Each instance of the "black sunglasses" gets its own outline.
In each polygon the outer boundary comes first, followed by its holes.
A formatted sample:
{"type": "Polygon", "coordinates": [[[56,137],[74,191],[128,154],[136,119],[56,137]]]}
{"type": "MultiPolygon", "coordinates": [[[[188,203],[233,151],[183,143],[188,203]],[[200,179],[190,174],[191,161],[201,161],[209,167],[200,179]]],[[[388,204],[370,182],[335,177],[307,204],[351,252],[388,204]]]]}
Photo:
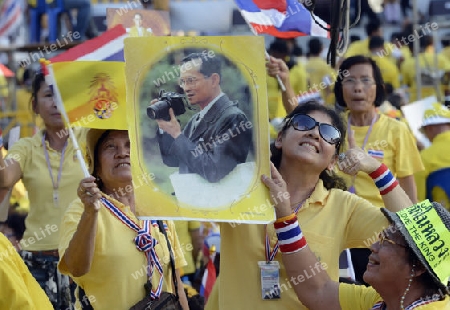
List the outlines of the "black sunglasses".
{"type": "Polygon", "coordinates": [[[290,118],[287,118],[285,128],[287,128],[292,125],[294,129],[300,131],[308,131],[314,129],[317,125],[319,128],[319,133],[322,138],[328,143],[332,145],[339,144],[341,140],[341,134],[339,130],[335,127],[329,124],[316,122],[316,120],[308,115],[302,114],[296,114],[290,118]]]}

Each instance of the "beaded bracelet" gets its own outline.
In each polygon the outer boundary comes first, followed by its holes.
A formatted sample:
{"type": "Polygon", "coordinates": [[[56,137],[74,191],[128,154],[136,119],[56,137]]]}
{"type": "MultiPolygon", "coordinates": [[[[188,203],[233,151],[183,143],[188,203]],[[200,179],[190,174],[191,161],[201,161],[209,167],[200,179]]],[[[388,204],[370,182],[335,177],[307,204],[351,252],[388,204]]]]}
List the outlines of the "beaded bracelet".
{"type": "Polygon", "coordinates": [[[275,230],[278,238],[279,249],[282,253],[289,254],[297,252],[301,250],[306,247],[307,243],[305,238],[301,230],[297,220],[297,216],[295,214],[284,218],[288,218],[283,221],[278,221],[274,223],[275,230]]]}
{"type": "Polygon", "coordinates": [[[381,164],[381,166],[377,169],[368,175],[374,180],[375,184],[379,190],[381,195],[384,195],[392,191],[395,187],[399,185],[399,183],[385,164],[381,164]]]}

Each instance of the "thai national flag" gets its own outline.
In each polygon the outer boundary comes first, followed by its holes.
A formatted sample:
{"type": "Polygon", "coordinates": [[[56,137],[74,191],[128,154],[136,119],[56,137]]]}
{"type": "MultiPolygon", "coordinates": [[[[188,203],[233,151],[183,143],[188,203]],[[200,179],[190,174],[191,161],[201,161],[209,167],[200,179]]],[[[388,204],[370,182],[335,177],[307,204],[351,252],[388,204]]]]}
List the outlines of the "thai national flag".
{"type": "MultiPolygon", "coordinates": [[[[263,33],[282,38],[294,38],[300,36],[312,36],[329,37],[329,32],[319,27],[313,19],[310,12],[306,9],[304,5],[295,0],[235,0],[236,3],[240,10],[243,17],[254,29],[258,34],[263,33]]],[[[327,24],[315,15],[315,20],[320,23],[323,27],[328,28],[327,24]]]]}
{"type": "Polygon", "coordinates": [[[76,46],[50,59],[52,63],[78,60],[79,61],[124,61],[124,39],[128,36],[125,29],[122,25],[118,25],[102,33],[101,35],[76,46]]]}
{"type": "Polygon", "coordinates": [[[14,31],[15,31],[18,26],[20,26],[23,21],[23,9],[20,1],[16,0],[6,0],[0,7],[0,37],[5,37],[9,35],[14,31]]]}
{"type": "Polygon", "coordinates": [[[213,288],[214,284],[216,280],[216,270],[214,264],[215,253],[211,253],[209,257],[209,260],[205,269],[200,289],[200,296],[204,297],[206,303],[213,288]]]}

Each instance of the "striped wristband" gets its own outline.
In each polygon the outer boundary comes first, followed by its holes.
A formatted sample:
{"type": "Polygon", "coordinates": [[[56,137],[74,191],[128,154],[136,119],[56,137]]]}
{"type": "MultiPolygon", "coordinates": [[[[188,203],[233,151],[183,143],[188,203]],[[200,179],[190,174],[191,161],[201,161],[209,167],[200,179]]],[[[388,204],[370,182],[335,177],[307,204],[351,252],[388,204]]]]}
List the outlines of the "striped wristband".
{"type": "Polygon", "coordinates": [[[292,218],[281,222],[275,222],[274,225],[275,229],[278,239],[279,249],[282,253],[289,254],[297,252],[301,250],[306,247],[307,243],[305,238],[303,235],[297,220],[297,215],[292,218]]]}
{"type": "Polygon", "coordinates": [[[381,166],[377,169],[368,175],[374,180],[375,184],[379,190],[381,195],[384,195],[392,191],[395,187],[399,185],[398,181],[393,175],[386,165],[385,164],[381,164],[381,166]]]}

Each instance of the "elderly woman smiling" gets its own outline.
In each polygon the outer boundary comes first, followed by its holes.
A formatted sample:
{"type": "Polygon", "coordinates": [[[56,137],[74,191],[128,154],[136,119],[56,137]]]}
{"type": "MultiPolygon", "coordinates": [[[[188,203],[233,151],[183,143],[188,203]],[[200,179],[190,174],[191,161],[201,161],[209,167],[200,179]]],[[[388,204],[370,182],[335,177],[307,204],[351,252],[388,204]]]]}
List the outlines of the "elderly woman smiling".
{"type": "MultiPolygon", "coordinates": [[[[303,279],[294,283],[293,287],[299,299],[308,309],[347,310],[399,310],[409,310],[418,309],[439,310],[450,309],[450,303],[448,282],[450,275],[450,213],[437,203],[425,201],[395,213],[385,209],[381,209],[391,225],[380,233],[379,238],[371,247],[371,253],[364,278],[372,287],[358,285],[340,284],[331,280],[326,271],[318,270],[313,276],[303,277],[304,272],[309,270],[319,262],[310,249],[298,223],[296,214],[292,212],[288,200],[276,201],[277,220],[274,225],[278,238],[287,274],[291,279],[303,279]]],[[[270,188],[272,198],[287,191],[287,185],[278,171],[273,166],[272,177],[262,176],[263,182],[270,188]]]]}
{"type": "Polygon", "coordinates": [[[184,310],[189,309],[179,274],[179,268],[186,264],[178,240],[173,222],[139,221],[135,215],[136,204],[145,202],[135,202],[133,191],[122,191],[123,195],[117,195],[117,188],[130,188],[132,181],[130,165],[130,143],[127,131],[91,129],[87,135],[87,145],[90,164],[90,172],[93,176],[81,180],[78,190],[79,198],[70,205],[63,220],[59,250],[61,258],[58,267],[60,271],[73,277],[75,282],[84,290],[94,309],[128,309],[144,298],[147,293],[143,286],[151,283],[151,298],[159,297],[162,291],[177,294],[184,310]],[[153,241],[151,246],[145,249],[142,245],[144,239],[153,241]],[[171,266],[171,256],[174,256],[175,278],[171,266]]]}

